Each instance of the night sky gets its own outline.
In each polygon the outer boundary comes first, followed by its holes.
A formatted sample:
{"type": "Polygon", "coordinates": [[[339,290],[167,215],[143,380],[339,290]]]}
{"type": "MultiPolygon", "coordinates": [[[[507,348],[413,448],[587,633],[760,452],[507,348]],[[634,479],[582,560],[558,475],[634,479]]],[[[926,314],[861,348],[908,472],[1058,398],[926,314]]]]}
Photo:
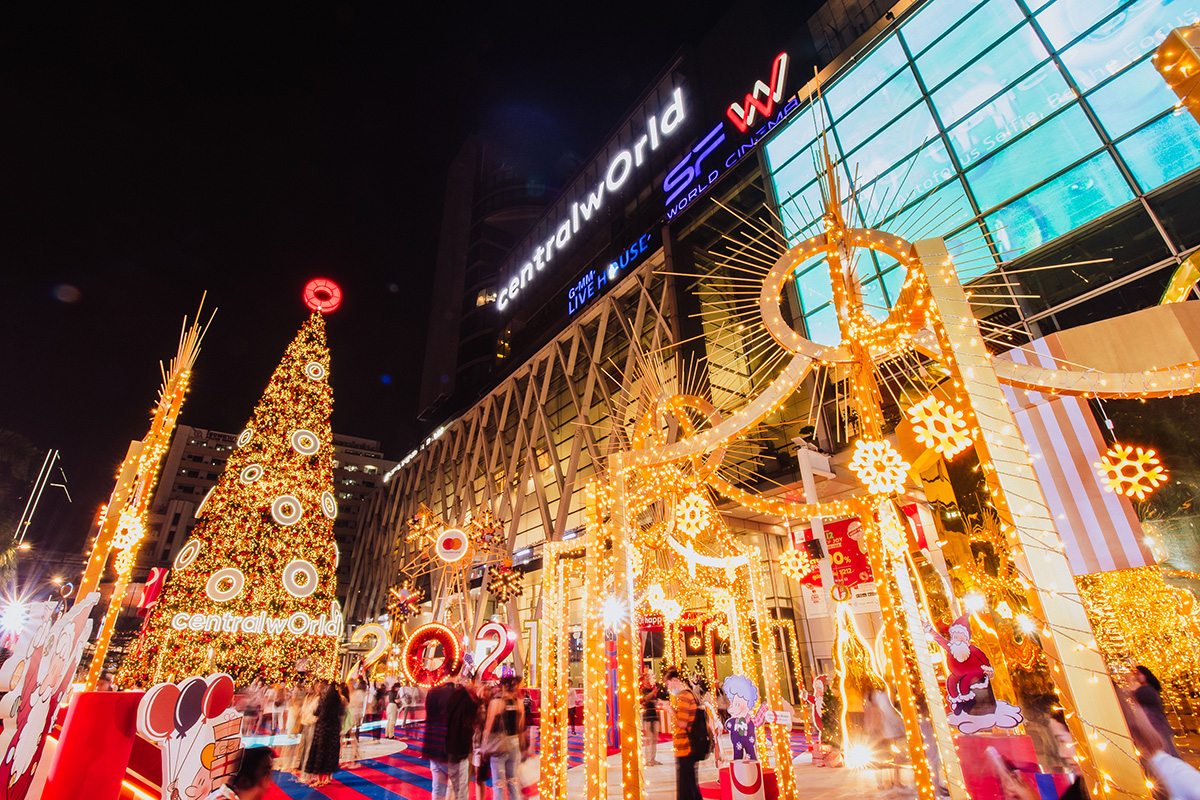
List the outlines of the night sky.
{"type": "Polygon", "coordinates": [[[272,14],[245,3],[234,12],[203,5],[147,4],[134,11],[28,3],[6,10],[0,29],[0,276],[0,339],[6,361],[0,378],[0,425],[62,452],[74,506],[49,495],[30,534],[42,549],[79,549],[97,508],[106,500],[129,441],[144,436],[159,382],[158,360],[173,356],[183,315],[193,315],[203,292],[219,311],[201,351],[182,423],[233,432],[242,429],[285,347],[307,315],[299,294],[310,277],[329,276],[344,287],[344,306],[328,318],[337,432],[382,440],[386,455],[398,459],[428,430],[414,419],[446,170],[469,130],[529,141],[548,181],[559,182],[596,149],[680,45],[702,38],[731,3],[609,4],[491,4],[478,11],[457,3],[288,4],[272,14]]]}

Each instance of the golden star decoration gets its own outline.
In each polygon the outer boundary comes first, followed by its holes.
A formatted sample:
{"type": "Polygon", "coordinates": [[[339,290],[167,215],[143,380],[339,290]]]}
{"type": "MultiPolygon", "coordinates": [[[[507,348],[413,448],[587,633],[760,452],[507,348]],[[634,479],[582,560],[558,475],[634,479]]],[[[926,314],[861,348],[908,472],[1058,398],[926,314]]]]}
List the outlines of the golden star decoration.
{"type": "Polygon", "coordinates": [[[1094,464],[1100,476],[1106,483],[1109,490],[1142,500],[1167,479],[1168,473],[1162,466],[1154,450],[1115,443],[1100,460],[1094,464]]]}
{"type": "Polygon", "coordinates": [[[963,413],[941,399],[931,396],[907,410],[906,414],[913,426],[913,430],[918,442],[940,453],[948,460],[964,450],[973,442],[967,431],[967,425],[963,418],[963,413]]]}
{"type": "Polygon", "coordinates": [[[854,454],[849,467],[872,494],[898,494],[902,492],[904,481],[910,466],[886,440],[867,440],[859,439],[855,445],[854,454]]]}

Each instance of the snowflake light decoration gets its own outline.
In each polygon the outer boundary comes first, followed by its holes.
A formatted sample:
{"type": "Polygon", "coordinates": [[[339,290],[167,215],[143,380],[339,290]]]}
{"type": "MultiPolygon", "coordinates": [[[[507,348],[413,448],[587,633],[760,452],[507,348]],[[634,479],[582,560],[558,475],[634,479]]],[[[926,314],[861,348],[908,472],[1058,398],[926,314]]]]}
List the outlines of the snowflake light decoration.
{"type": "Polygon", "coordinates": [[[713,525],[713,512],[711,504],[705,494],[699,491],[693,491],[684,496],[679,503],[676,510],[676,526],[690,537],[696,537],[713,525]]]}
{"type": "Polygon", "coordinates": [[[935,396],[929,396],[920,403],[908,409],[906,415],[911,422],[918,442],[940,453],[948,460],[967,448],[973,442],[967,432],[967,425],[963,418],[963,413],[935,396]]]}
{"type": "Polygon", "coordinates": [[[1167,479],[1168,475],[1153,449],[1137,448],[1115,443],[1095,466],[1100,476],[1106,483],[1109,490],[1142,500],[1167,479]]]}
{"type": "Polygon", "coordinates": [[[817,562],[796,549],[790,549],[780,555],[780,565],[783,572],[794,580],[801,580],[813,572],[818,567],[817,562]]]}
{"type": "Polygon", "coordinates": [[[465,527],[473,542],[477,545],[489,546],[498,544],[502,533],[501,526],[496,520],[490,507],[484,506],[469,519],[465,527]]]}
{"type": "Polygon", "coordinates": [[[488,590],[500,603],[507,603],[512,597],[518,597],[524,593],[521,584],[522,573],[514,569],[510,563],[502,563],[491,568],[488,586],[488,590]]]}
{"type": "Polygon", "coordinates": [[[117,530],[112,541],[113,548],[119,550],[130,550],[144,537],[145,529],[142,517],[137,513],[136,509],[127,507],[120,512],[117,530]]]}
{"type": "Polygon", "coordinates": [[[678,601],[672,598],[667,598],[661,603],[660,611],[665,621],[669,622],[677,622],[682,614],[682,608],[678,601]]]}
{"type": "Polygon", "coordinates": [[[398,588],[391,588],[389,592],[392,598],[388,606],[388,613],[394,619],[405,619],[417,616],[420,611],[420,605],[422,601],[422,594],[410,585],[406,584],[398,588]]]}
{"type": "Polygon", "coordinates": [[[432,546],[435,541],[434,533],[444,527],[444,522],[437,517],[425,504],[421,503],[416,514],[406,520],[407,532],[406,541],[416,541],[418,547],[432,546]]]}
{"type": "Polygon", "coordinates": [[[872,494],[902,493],[904,481],[910,466],[886,440],[867,440],[859,439],[855,445],[854,454],[849,467],[872,494]]]}

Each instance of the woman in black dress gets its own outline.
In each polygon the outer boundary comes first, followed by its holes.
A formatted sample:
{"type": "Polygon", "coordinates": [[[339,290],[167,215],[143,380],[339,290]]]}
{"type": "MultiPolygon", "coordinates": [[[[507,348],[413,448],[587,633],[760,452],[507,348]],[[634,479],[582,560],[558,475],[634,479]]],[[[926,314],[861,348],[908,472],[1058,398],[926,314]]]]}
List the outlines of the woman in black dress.
{"type": "Polygon", "coordinates": [[[330,784],[332,774],[338,767],[340,756],[340,738],[343,719],[346,709],[337,687],[326,683],[323,687],[323,695],[317,708],[311,749],[305,771],[314,777],[309,785],[316,787],[330,784]]]}

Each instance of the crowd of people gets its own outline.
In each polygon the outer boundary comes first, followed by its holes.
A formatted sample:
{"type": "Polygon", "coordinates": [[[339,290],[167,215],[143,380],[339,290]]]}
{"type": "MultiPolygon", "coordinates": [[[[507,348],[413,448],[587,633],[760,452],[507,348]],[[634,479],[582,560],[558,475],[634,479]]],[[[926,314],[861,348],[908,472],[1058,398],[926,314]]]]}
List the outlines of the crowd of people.
{"type": "Polygon", "coordinates": [[[421,702],[419,689],[390,682],[370,682],[362,677],[343,682],[317,680],[298,683],[292,686],[264,684],[256,681],[244,689],[239,701],[243,716],[243,735],[288,735],[277,767],[296,774],[302,782],[318,787],[330,783],[332,774],[343,762],[357,760],[360,736],[368,734],[376,740],[394,737],[397,724],[404,726],[415,720],[415,710],[421,702]]]}
{"type": "Polygon", "coordinates": [[[284,735],[274,768],[294,773],[305,784],[318,788],[332,782],[332,773],[345,763],[357,760],[360,736],[393,739],[397,731],[418,721],[418,712],[423,705],[425,726],[419,752],[431,765],[434,799],[441,800],[450,792],[456,800],[467,800],[469,783],[476,783],[476,797],[483,797],[490,780],[495,800],[520,800],[519,768],[531,752],[529,728],[533,705],[518,676],[503,677],[497,685],[487,684],[456,670],[449,681],[427,692],[392,682],[353,679],[345,682],[314,680],[293,685],[253,683],[242,691],[239,702],[243,717],[243,735],[284,735]]]}
{"type": "Polygon", "coordinates": [[[483,798],[490,778],[494,800],[520,800],[522,795],[519,774],[521,764],[530,756],[532,749],[530,734],[531,701],[523,689],[521,677],[505,676],[496,687],[473,679],[464,673],[456,672],[450,681],[430,691],[426,699],[426,724],[422,755],[429,761],[432,774],[432,797],[441,800],[449,793],[457,800],[467,800],[470,781],[476,783],[476,798],[483,798]]]}
{"type": "MultiPolygon", "coordinates": [[[[397,729],[413,723],[423,704],[425,723],[419,754],[430,763],[433,800],[468,800],[470,783],[476,785],[476,799],[485,797],[490,781],[493,800],[521,800],[521,766],[534,750],[529,733],[533,707],[519,677],[507,676],[494,686],[456,671],[449,681],[423,695],[416,688],[358,678],[348,682],[312,681],[292,686],[252,684],[243,694],[244,733],[288,734],[287,742],[273,767],[293,772],[312,787],[325,786],[341,763],[358,759],[359,735],[393,738],[397,729]]],[[[659,685],[647,669],[642,673],[641,688],[645,765],[657,765],[660,716],[665,716],[675,763],[679,799],[700,800],[696,766],[709,756],[725,722],[727,701],[721,690],[685,680],[676,669],[667,668],[659,685]]],[[[1140,665],[1131,672],[1121,701],[1148,775],[1158,779],[1155,797],[1200,800],[1200,774],[1180,759],[1162,703],[1159,682],[1150,670],[1140,665]]],[[[864,730],[890,752],[903,752],[903,722],[884,686],[873,684],[864,693],[864,730]]],[[[1051,713],[1047,728],[1059,742],[1059,755],[1065,764],[1074,764],[1074,744],[1061,716],[1051,713]]],[[[878,790],[900,787],[900,765],[889,756],[876,776],[878,790]]],[[[243,796],[253,797],[254,788],[262,786],[262,759],[257,757],[243,796]]],[[[1024,799],[1029,794],[1013,788],[1007,796],[1024,799]]],[[[1005,774],[1004,760],[996,755],[997,771],[1005,774]]],[[[1073,792],[1083,792],[1082,779],[1077,779],[1073,792]]],[[[1001,774],[1002,782],[1014,776],[1001,774]]]]}

